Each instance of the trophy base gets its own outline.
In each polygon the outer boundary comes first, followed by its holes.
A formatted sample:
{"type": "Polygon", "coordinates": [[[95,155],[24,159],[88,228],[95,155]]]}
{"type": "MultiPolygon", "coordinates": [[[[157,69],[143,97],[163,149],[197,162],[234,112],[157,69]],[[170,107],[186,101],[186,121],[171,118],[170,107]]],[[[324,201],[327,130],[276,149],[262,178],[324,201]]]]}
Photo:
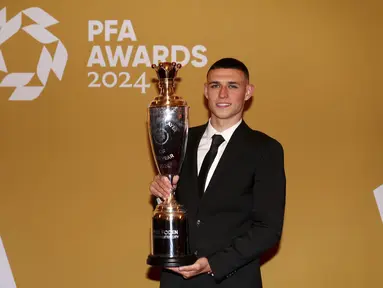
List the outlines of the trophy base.
{"type": "Polygon", "coordinates": [[[193,254],[189,255],[174,257],[169,257],[159,256],[149,255],[147,259],[147,264],[152,266],[171,267],[177,267],[190,265],[194,264],[197,259],[197,257],[193,254]]]}

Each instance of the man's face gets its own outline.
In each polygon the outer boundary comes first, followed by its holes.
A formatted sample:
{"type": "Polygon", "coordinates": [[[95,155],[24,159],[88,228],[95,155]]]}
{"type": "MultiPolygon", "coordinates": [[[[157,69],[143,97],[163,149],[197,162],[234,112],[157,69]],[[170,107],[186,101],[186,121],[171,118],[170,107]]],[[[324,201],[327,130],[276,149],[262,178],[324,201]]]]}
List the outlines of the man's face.
{"type": "Polygon", "coordinates": [[[205,86],[205,96],[208,101],[209,110],[211,111],[212,120],[225,121],[229,122],[230,124],[234,124],[240,120],[242,116],[245,102],[251,97],[255,86],[249,84],[249,82],[245,75],[242,71],[235,69],[214,69],[209,72],[205,86]]]}

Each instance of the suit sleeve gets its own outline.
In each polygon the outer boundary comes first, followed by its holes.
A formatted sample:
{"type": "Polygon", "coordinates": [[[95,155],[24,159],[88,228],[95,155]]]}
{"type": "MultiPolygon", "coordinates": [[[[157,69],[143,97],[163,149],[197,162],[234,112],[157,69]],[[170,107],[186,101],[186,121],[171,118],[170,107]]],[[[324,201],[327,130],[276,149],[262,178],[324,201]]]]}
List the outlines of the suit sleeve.
{"type": "Polygon", "coordinates": [[[254,178],[253,197],[253,207],[251,217],[251,227],[245,234],[233,239],[230,246],[207,257],[215,279],[217,281],[221,281],[232,275],[239,269],[253,260],[257,259],[265,252],[277,244],[281,237],[284,218],[286,182],[284,166],[284,155],[282,146],[275,140],[269,140],[257,161],[254,178]]]}

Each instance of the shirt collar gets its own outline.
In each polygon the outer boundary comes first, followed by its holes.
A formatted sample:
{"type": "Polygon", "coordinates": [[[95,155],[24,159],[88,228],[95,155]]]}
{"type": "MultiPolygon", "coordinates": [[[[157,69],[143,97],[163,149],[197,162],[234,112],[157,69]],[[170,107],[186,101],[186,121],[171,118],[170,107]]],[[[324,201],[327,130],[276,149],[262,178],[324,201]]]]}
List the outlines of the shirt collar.
{"type": "Polygon", "coordinates": [[[228,142],[236,129],[240,124],[241,124],[242,120],[241,118],[237,123],[223,131],[219,132],[211,125],[211,120],[210,118],[206,129],[206,133],[207,139],[211,139],[214,134],[218,134],[222,135],[226,142],[228,142]]]}

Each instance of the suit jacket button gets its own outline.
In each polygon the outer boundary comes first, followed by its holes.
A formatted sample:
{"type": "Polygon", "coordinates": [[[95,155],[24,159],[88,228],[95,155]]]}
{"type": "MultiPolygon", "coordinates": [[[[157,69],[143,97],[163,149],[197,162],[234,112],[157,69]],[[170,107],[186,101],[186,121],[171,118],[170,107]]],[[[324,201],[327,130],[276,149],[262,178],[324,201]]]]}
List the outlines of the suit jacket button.
{"type": "Polygon", "coordinates": [[[197,227],[200,225],[201,221],[199,220],[197,220],[196,223],[197,227]]]}

